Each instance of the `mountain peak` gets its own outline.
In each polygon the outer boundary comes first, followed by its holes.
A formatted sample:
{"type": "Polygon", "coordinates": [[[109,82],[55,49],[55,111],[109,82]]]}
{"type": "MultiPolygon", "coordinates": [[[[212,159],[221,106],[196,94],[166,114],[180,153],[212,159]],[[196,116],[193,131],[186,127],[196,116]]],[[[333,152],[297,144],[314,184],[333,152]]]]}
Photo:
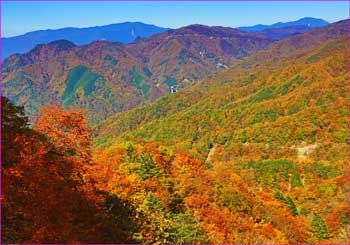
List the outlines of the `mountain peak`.
{"type": "Polygon", "coordinates": [[[39,52],[43,49],[47,49],[58,52],[58,51],[62,51],[70,49],[77,46],[72,42],[67,40],[65,40],[61,39],[63,40],[58,40],[50,42],[46,44],[39,44],[37,45],[27,53],[35,53],[39,52]]]}
{"type": "Polygon", "coordinates": [[[319,18],[305,17],[303,18],[298,20],[294,22],[297,25],[306,25],[310,27],[321,27],[329,24],[330,23],[324,20],[319,18]]]}
{"type": "Polygon", "coordinates": [[[236,36],[243,33],[241,30],[229,27],[215,26],[208,26],[200,24],[195,24],[187,26],[178,29],[169,31],[168,33],[172,33],[173,32],[182,34],[187,33],[196,33],[201,35],[219,37],[231,37],[236,36]]]}
{"type": "Polygon", "coordinates": [[[60,40],[56,40],[48,43],[49,46],[53,47],[57,47],[59,49],[64,50],[75,47],[77,46],[72,42],[68,40],[62,39],[60,40]]]}

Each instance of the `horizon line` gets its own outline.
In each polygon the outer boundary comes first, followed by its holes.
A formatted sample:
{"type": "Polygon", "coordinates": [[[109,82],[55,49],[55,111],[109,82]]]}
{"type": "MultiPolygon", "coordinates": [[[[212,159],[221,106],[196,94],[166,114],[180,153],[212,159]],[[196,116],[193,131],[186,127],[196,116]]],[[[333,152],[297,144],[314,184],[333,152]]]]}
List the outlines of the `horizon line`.
{"type": "MultiPolygon", "coordinates": [[[[34,30],[26,32],[21,34],[8,36],[2,36],[0,32],[0,37],[3,38],[12,38],[16,37],[21,36],[35,32],[46,31],[54,31],[71,28],[74,29],[82,29],[95,28],[121,24],[132,23],[140,23],[142,24],[155,26],[161,28],[173,30],[171,29],[177,29],[193,25],[203,25],[211,27],[223,27],[237,29],[244,27],[251,27],[259,25],[264,25],[268,26],[273,25],[279,23],[285,23],[298,21],[303,19],[308,18],[323,20],[329,23],[330,24],[335,23],[339,21],[346,20],[344,19],[340,19],[334,22],[330,22],[330,21],[323,18],[306,16],[304,17],[293,20],[288,21],[283,21],[275,22],[270,24],[258,23],[253,25],[239,26],[236,27],[223,25],[210,25],[203,23],[193,23],[186,25],[173,28],[169,27],[158,26],[157,24],[152,23],[148,23],[140,21],[132,21],[128,20],[121,22],[112,23],[99,25],[83,26],[66,26],[57,28],[39,29],[34,30]]],[[[106,0],[109,1],[114,1],[112,0],[106,0]]],[[[149,1],[147,0],[141,0],[144,1],[149,1]]],[[[182,1],[187,1],[185,0],[179,0],[182,1]]],[[[13,0],[8,0],[9,2],[13,0]]],[[[195,0],[198,1],[202,1],[200,0],[195,0]]],[[[227,1],[231,1],[229,0],[224,0],[227,1]]],[[[296,0],[299,1],[303,1],[301,0],[296,0]]],[[[130,0],[133,1],[135,0],[130,0]]],[[[209,1],[211,0],[206,0],[209,1]]],[[[223,0],[218,0],[221,1],[223,0]]],[[[259,0],[262,1],[264,0],[259,0]]]]}

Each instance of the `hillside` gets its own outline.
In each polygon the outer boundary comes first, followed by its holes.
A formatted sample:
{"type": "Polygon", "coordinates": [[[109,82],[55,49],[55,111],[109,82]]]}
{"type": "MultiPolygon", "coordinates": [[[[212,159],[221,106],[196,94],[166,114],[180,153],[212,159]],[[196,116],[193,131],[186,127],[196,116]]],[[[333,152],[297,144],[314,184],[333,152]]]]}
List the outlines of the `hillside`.
{"type": "Polygon", "coordinates": [[[23,105],[32,118],[36,117],[39,106],[46,104],[55,104],[62,105],[67,109],[85,109],[92,122],[97,122],[117,112],[133,108],[139,105],[156,99],[170,92],[170,87],[175,85],[180,89],[190,86],[206,76],[212,71],[225,69],[236,61],[269,46],[274,40],[256,34],[248,33],[229,28],[195,25],[173,30],[144,39],[139,39],[133,43],[127,45],[115,42],[99,41],[87,45],[79,46],[66,40],[58,40],[45,45],[38,45],[28,53],[12,55],[4,61],[3,70],[3,94],[9,98],[18,105],[23,105]]]}
{"type": "Polygon", "coordinates": [[[13,54],[27,52],[34,48],[37,44],[46,44],[53,41],[65,39],[78,45],[88,44],[89,43],[100,40],[105,40],[113,42],[129,43],[133,41],[137,38],[143,38],[169,30],[168,28],[164,28],[139,22],[126,22],[124,23],[112,24],[103,26],[99,26],[83,28],[78,28],[70,27],[53,30],[42,30],[25,33],[26,34],[10,37],[2,38],[2,60],[13,54]]]}
{"type": "Polygon", "coordinates": [[[114,194],[134,207],[145,220],[141,221],[141,229],[136,235],[138,242],[200,243],[348,243],[349,207],[347,200],[349,175],[348,156],[348,116],[349,50],[350,32],[345,27],[350,23],[346,20],[332,25],[292,37],[274,44],[269,48],[234,64],[230,69],[213,73],[194,86],[164,97],[150,104],[112,116],[94,129],[96,135],[94,157],[96,163],[95,171],[100,181],[100,188],[114,194]],[[155,222],[147,223],[148,218],[155,222]]]}
{"type": "MultiPolygon", "coordinates": [[[[323,66],[325,70],[333,51],[339,50],[340,55],[345,55],[346,47],[344,37],[350,33],[346,27],[348,21],[343,21],[338,23],[303,34],[283,40],[274,44],[267,51],[262,51],[239,62],[229,69],[221,72],[212,74],[195,86],[172,95],[162,98],[154,103],[123,113],[117,114],[98,126],[97,130],[100,136],[100,142],[107,141],[113,142],[113,138],[121,136],[125,132],[124,137],[138,137],[169,142],[179,144],[186,148],[191,148],[199,143],[203,155],[207,150],[207,145],[214,142],[208,142],[213,140],[214,135],[207,135],[201,141],[197,139],[201,133],[218,134],[220,138],[238,127],[250,126],[251,122],[260,123],[271,117],[271,123],[288,115],[286,106],[295,106],[293,116],[297,115],[300,106],[305,106],[309,103],[303,96],[298,97],[301,101],[292,102],[296,97],[288,98],[288,80],[300,92],[292,92],[305,95],[305,88],[300,86],[307,78],[303,78],[300,74],[308,75],[310,71],[320,69],[316,66],[323,66]],[[276,100],[284,101],[277,111],[271,112],[271,116],[262,111],[264,104],[270,102],[273,108],[276,100]],[[240,116],[249,115],[260,112],[255,122],[252,118],[247,119],[243,125],[240,116]],[[265,102],[265,98],[257,99],[259,103],[252,103],[250,97],[259,96],[259,91],[270,100],[265,102]],[[199,125],[200,121],[211,124],[203,128],[199,125]],[[168,136],[178,134],[180,138],[176,139],[168,136]],[[219,129],[231,131],[228,133],[217,131],[219,129]],[[281,90],[286,90],[285,94],[279,94],[281,90]],[[174,118],[182,119],[186,121],[174,120],[174,118]],[[164,127],[160,127],[160,123],[164,123],[164,127]],[[242,108],[238,110],[235,105],[242,108]],[[216,116],[210,115],[209,111],[216,116]],[[193,142],[191,137],[196,138],[193,142]],[[246,109],[250,113],[245,113],[246,109]],[[294,84],[295,79],[298,83],[294,84]]],[[[319,80],[313,82],[334,79],[325,77],[318,77],[319,80]]]]}
{"type": "MultiPolygon", "coordinates": [[[[176,148],[187,151],[192,151],[202,157],[207,155],[211,145],[218,144],[225,146],[229,152],[234,144],[241,143],[251,144],[250,149],[255,144],[259,147],[271,144],[275,147],[285,148],[300,144],[304,141],[308,144],[326,145],[330,143],[345,144],[347,135],[346,114],[346,85],[349,78],[346,69],[349,65],[346,56],[348,38],[337,42],[330,42],[298,59],[280,60],[277,69],[270,63],[241,73],[236,70],[215,75],[211,79],[216,80],[216,86],[207,88],[210,92],[205,92],[204,88],[198,85],[198,93],[203,92],[201,100],[195,101],[196,97],[191,94],[178,94],[170,104],[176,108],[172,113],[166,112],[166,100],[160,99],[152,108],[162,108],[160,112],[156,111],[149,111],[145,108],[139,110],[146,110],[140,114],[135,110],[122,115],[123,123],[113,117],[113,125],[127,125],[131,126],[146,115],[155,119],[142,123],[133,130],[120,130],[122,139],[133,140],[140,138],[151,141],[163,142],[176,148]],[[182,96],[190,96],[192,105],[186,106],[187,99],[182,96]],[[157,116],[164,110],[165,116],[157,116]],[[297,131],[291,132],[291,128],[295,127],[297,131]],[[127,115],[132,112],[134,116],[127,115]],[[281,64],[286,64],[282,69],[281,64]],[[334,87],[335,82],[338,86],[334,87]]],[[[112,134],[119,130],[110,129],[112,134]]],[[[293,150],[289,155],[293,157],[293,150]]]]}
{"type": "Polygon", "coordinates": [[[345,20],[324,27],[316,28],[278,41],[255,33],[249,33],[229,28],[194,25],[166,32],[128,44],[100,41],[80,46],[66,40],[57,40],[45,45],[39,45],[28,53],[12,56],[5,60],[3,71],[3,93],[11,99],[1,96],[2,168],[2,243],[68,244],[73,243],[117,244],[350,244],[350,206],[348,200],[350,192],[349,140],[350,20],[345,20]],[[177,85],[178,92],[169,94],[169,86],[177,85]]]}

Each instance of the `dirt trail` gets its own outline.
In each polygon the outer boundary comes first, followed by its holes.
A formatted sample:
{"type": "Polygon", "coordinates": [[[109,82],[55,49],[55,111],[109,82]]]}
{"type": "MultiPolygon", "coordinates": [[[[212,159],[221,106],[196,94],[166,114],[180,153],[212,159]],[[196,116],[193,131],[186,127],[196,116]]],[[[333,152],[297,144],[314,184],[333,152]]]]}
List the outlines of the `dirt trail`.
{"type": "Polygon", "coordinates": [[[211,161],[211,159],[215,152],[217,146],[215,143],[212,148],[210,150],[207,156],[207,158],[205,162],[206,163],[210,163],[211,161]]]}

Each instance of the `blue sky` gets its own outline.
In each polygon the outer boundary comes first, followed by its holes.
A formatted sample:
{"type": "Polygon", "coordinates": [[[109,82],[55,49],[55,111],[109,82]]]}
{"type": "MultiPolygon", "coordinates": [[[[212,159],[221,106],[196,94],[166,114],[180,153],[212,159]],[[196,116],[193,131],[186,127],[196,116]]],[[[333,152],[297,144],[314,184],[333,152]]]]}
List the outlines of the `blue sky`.
{"type": "Polygon", "coordinates": [[[71,26],[72,27],[84,27],[117,23],[128,21],[139,21],[164,27],[175,28],[191,24],[217,25],[234,27],[258,24],[270,24],[281,21],[282,22],[294,20],[304,17],[315,17],[322,18],[330,22],[334,22],[343,19],[349,18],[349,2],[344,1],[342,2],[29,2],[1,2],[2,6],[1,21],[1,35],[7,37],[22,34],[30,31],[46,29],[54,29],[71,26]]]}

